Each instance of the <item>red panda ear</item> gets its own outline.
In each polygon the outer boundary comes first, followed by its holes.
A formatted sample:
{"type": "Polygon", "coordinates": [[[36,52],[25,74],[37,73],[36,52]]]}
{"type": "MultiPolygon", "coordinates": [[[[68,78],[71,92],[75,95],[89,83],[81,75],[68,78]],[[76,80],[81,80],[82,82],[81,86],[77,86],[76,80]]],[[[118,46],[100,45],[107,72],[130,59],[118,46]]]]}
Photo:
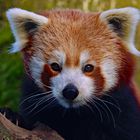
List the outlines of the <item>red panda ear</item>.
{"type": "Polygon", "coordinates": [[[140,52],[136,49],[134,44],[135,32],[137,25],[140,20],[140,11],[138,9],[130,7],[125,8],[115,9],[114,9],[103,12],[102,12],[100,16],[101,20],[106,21],[110,28],[127,44],[128,48],[132,54],[134,54],[140,56],[140,52]]]}
{"type": "Polygon", "coordinates": [[[12,8],[14,9],[9,9],[6,14],[7,14],[7,17],[10,23],[11,28],[14,35],[16,41],[15,42],[13,45],[13,46],[10,52],[13,53],[21,50],[25,47],[27,42],[28,42],[28,38],[29,34],[33,34],[36,30],[37,32],[38,27],[44,24],[47,24],[48,22],[48,18],[28,11],[16,8],[12,8]]]}

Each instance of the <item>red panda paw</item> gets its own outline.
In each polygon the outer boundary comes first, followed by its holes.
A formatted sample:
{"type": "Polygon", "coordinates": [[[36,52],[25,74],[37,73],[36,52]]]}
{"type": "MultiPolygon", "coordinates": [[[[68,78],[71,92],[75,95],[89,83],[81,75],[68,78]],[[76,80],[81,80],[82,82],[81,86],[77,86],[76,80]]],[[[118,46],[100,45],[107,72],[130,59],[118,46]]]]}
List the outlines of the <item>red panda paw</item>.
{"type": "Polygon", "coordinates": [[[25,125],[24,118],[23,120],[22,116],[17,113],[12,111],[11,109],[7,108],[0,108],[0,113],[3,115],[9,120],[16,125],[22,127],[25,125]]]}

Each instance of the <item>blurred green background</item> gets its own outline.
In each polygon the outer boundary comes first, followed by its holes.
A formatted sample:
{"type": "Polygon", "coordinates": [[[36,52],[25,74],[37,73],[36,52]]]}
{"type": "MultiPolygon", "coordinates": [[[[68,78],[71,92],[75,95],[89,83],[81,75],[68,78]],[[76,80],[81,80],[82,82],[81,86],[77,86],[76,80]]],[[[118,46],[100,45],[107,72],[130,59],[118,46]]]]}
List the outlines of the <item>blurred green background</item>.
{"type": "MultiPolygon", "coordinates": [[[[128,6],[132,6],[140,9],[140,0],[0,0],[0,107],[9,107],[15,110],[19,109],[18,108],[20,93],[21,93],[20,89],[23,73],[23,68],[22,61],[20,55],[21,54],[10,54],[9,55],[8,50],[10,47],[11,43],[13,43],[14,39],[10,30],[10,28],[5,15],[6,10],[13,7],[17,7],[32,11],[37,12],[49,9],[60,8],[78,8],[83,10],[84,11],[101,11],[113,8],[119,8],[128,6]]],[[[140,68],[140,58],[137,58],[137,63],[139,60],[138,66],[136,70],[136,74],[135,78],[139,86],[140,86],[140,72],[139,74],[140,68]]],[[[137,30],[136,41],[136,45],[140,50],[140,24],[137,30]]]]}

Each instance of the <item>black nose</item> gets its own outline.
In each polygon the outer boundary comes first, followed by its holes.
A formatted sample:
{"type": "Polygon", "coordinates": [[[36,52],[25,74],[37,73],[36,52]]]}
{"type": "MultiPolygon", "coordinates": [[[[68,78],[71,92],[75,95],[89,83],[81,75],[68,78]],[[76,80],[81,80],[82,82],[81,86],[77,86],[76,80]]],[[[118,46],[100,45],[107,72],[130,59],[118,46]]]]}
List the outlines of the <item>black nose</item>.
{"type": "Polygon", "coordinates": [[[72,84],[68,84],[63,90],[62,93],[65,98],[69,100],[73,100],[78,96],[79,92],[77,88],[75,88],[77,87],[72,84]]]}

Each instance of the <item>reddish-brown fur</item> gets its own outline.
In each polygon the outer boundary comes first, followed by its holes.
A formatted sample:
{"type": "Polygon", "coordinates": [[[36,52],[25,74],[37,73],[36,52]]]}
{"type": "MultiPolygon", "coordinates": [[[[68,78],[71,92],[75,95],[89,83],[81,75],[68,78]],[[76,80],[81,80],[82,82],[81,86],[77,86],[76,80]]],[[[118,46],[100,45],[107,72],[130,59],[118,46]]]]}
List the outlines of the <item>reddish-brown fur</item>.
{"type": "MultiPolygon", "coordinates": [[[[70,67],[79,67],[80,63],[80,53],[85,50],[86,50],[90,53],[90,57],[88,61],[95,60],[96,62],[95,72],[86,75],[95,80],[99,91],[101,91],[104,87],[104,78],[102,74],[99,66],[103,58],[109,57],[110,59],[114,60],[118,68],[119,74],[119,78],[118,85],[123,82],[128,83],[126,84],[131,84],[131,82],[134,70],[134,59],[132,55],[128,51],[125,46],[124,42],[111,30],[109,28],[106,22],[101,21],[99,17],[101,13],[84,13],[80,11],[74,10],[69,10],[63,11],[56,10],[48,12],[41,14],[49,18],[49,23],[43,26],[37,31],[33,37],[32,42],[34,47],[34,53],[41,52],[44,56],[46,63],[50,58],[55,57],[52,51],[56,50],[65,52],[66,56],[66,61],[65,66],[70,67]]],[[[45,64],[44,71],[41,76],[44,84],[48,84],[49,78],[56,75],[56,73],[53,73],[49,66],[45,64]],[[44,77],[47,75],[46,80],[44,77]]],[[[138,99],[139,97],[136,91],[134,94],[138,99]]],[[[140,103],[139,99],[138,100],[140,103]]]]}
{"type": "Polygon", "coordinates": [[[30,67],[29,65],[31,60],[31,56],[32,57],[34,53],[33,45],[32,42],[33,44],[32,40],[32,36],[29,36],[28,40],[29,40],[26,46],[28,47],[26,47],[22,50],[23,54],[23,58],[25,70],[26,72],[29,76],[30,78],[31,76],[31,74],[29,66],[30,67]]]}
{"type": "MultiPolygon", "coordinates": [[[[52,71],[50,67],[47,63],[44,67],[44,69],[41,75],[41,78],[44,85],[48,85],[49,87],[50,83],[50,77],[56,76],[58,73],[53,71],[53,69],[52,71]]],[[[49,89],[47,86],[44,86],[44,88],[49,89]]]]}

